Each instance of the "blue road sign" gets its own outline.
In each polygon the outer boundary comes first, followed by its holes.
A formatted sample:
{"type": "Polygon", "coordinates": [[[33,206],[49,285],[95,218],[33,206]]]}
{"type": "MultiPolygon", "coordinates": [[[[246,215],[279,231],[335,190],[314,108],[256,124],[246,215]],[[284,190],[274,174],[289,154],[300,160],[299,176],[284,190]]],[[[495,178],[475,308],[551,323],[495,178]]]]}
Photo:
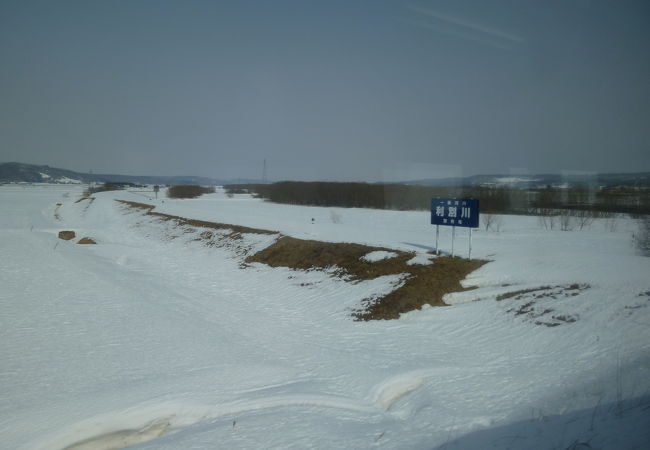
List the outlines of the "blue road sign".
{"type": "Polygon", "coordinates": [[[479,225],[479,200],[466,198],[462,199],[448,198],[433,198],[431,202],[431,224],[439,225],[477,228],[479,225]]]}

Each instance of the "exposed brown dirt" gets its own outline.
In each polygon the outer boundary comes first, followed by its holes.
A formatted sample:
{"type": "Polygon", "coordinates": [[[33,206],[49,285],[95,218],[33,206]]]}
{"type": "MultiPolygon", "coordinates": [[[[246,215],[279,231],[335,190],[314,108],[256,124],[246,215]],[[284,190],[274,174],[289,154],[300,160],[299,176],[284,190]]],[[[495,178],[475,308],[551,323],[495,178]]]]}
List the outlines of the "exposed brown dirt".
{"type": "Polygon", "coordinates": [[[70,240],[75,238],[75,233],[76,232],[67,230],[65,231],[61,231],[58,233],[58,237],[63,240],[70,240]]]}
{"type": "Polygon", "coordinates": [[[365,308],[352,314],[357,320],[397,319],[401,313],[419,309],[426,304],[433,306],[448,306],[443,300],[444,294],[474,289],[472,288],[464,288],[460,283],[469,274],[488,262],[483,260],[469,260],[456,257],[441,257],[435,259],[432,265],[405,265],[403,272],[410,274],[404,284],[384,297],[377,299],[367,299],[365,308]]]}
{"type": "Polygon", "coordinates": [[[359,320],[396,319],[401,313],[421,308],[425,304],[436,306],[446,306],[442,299],[445,294],[464,290],[460,283],[468,274],[483,265],[485,261],[446,257],[436,258],[431,265],[408,265],[407,261],[414,257],[413,253],[352,243],[333,243],[298,239],[284,236],[267,248],[247,258],[245,262],[259,262],[274,267],[286,267],[302,270],[317,268],[334,268],[340,275],[347,276],[350,281],[374,279],[381,276],[404,274],[405,280],[401,286],[385,296],[365,300],[363,309],[355,312],[353,316],[359,320]],[[374,262],[368,262],[361,259],[364,255],[377,250],[391,251],[398,256],[374,262]]]}
{"type": "Polygon", "coordinates": [[[98,244],[93,239],[86,237],[82,238],[76,243],[79,244],[98,244]]]}
{"type": "Polygon", "coordinates": [[[300,270],[333,268],[348,276],[350,280],[364,280],[373,279],[381,276],[402,273],[406,262],[413,257],[413,253],[392,250],[387,248],[373,247],[355,243],[333,243],[310,240],[305,240],[284,236],[270,246],[253,255],[246,258],[245,262],[259,262],[274,267],[287,267],[300,270]],[[360,258],[371,252],[381,250],[390,251],[398,255],[395,257],[374,262],[367,262],[360,258]]]}
{"type": "MultiPolygon", "coordinates": [[[[482,260],[470,260],[448,257],[435,258],[433,263],[428,265],[410,265],[406,262],[413,257],[414,253],[353,243],[334,243],[299,239],[282,235],[275,243],[245,259],[245,263],[259,262],[274,267],[286,267],[298,270],[331,269],[338,275],[351,282],[374,279],[381,276],[403,274],[402,284],[386,296],[364,300],[363,308],[353,313],[353,317],[357,320],[398,319],[401,313],[421,308],[425,304],[436,306],[447,306],[442,299],[445,294],[465,290],[460,283],[467,275],[487,262],[482,260]],[[369,253],[380,250],[393,252],[397,256],[374,262],[368,262],[361,258],[369,253]]],[[[164,220],[172,220],[183,226],[189,226],[223,230],[228,229],[231,233],[224,235],[222,239],[241,239],[241,233],[280,234],[276,232],[239,226],[196,220],[154,212],[154,205],[118,200],[122,204],[146,211],[146,215],[154,216],[164,220]]],[[[213,233],[206,231],[200,234],[202,239],[209,240],[215,238],[213,233]]]]}
{"type": "Polygon", "coordinates": [[[413,253],[363,245],[354,243],[333,243],[303,240],[284,236],[269,247],[247,258],[245,262],[259,262],[275,267],[279,266],[305,270],[316,268],[333,268],[351,280],[366,280],[376,278],[380,276],[404,274],[405,280],[402,285],[390,293],[382,297],[366,299],[363,308],[352,315],[358,320],[397,319],[401,313],[421,308],[425,304],[436,306],[446,306],[442,298],[445,294],[464,290],[460,283],[467,275],[487,262],[485,261],[446,257],[438,258],[430,265],[408,265],[407,261],[413,257],[413,253]],[[375,262],[368,262],[361,259],[366,254],[379,250],[385,250],[398,254],[395,257],[375,262]]]}
{"type": "Polygon", "coordinates": [[[136,202],[121,200],[114,200],[119,203],[127,205],[133,208],[145,210],[150,211],[154,209],[155,207],[156,206],[152,205],[136,202]]]}

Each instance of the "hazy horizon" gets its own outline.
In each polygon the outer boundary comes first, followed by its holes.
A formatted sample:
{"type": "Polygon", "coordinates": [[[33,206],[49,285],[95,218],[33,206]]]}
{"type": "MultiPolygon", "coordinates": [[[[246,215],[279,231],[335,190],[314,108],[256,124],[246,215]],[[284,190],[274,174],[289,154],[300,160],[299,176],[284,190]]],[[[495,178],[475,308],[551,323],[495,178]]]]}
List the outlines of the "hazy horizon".
{"type": "Polygon", "coordinates": [[[650,4],[641,0],[614,3],[594,0],[554,1],[374,1],[370,2],[232,1],[46,2],[27,0],[0,3],[0,90],[0,160],[46,165],[87,173],[168,176],[200,176],[218,179],[261,178],[265,159],[267,180],[393,181],[492,174],[519,175],[554,173],[630,173],[650,170],[650,4]]]}
{"type": "MultiPolygon", "coordinates": [[[[405,173],[405,178],[399,178],[399,172],[393,173],[393,178],[376,181],[361,179],[339,180],[335,179],[319,178],[306,179],[298,177],[279,179],[267,179],[266,182],[272,183],[286,181],[298,182],[307,181],[332,182],[387,183],[413,182],[431,180],[440,180],[471,177],[471,176],[504,177],[515,179],[523,177],[548,176],[559,176],[564,179],[568,180],[576,176],[593,177],[595,180],[598,175],[625,175],[646,174],[650,173],[650,171],[600,172],[596,172],[569,170],[563,170],[556,172],[517,174],[507,173],[481,173],[470,175],[447,176],[444,171],[439,173],[437,176],[418,178],[414,178],[415,173],[405,173]]],[[[110,175],[108,176],[151,177],[190,178],[194,177],[201,178],[207,178],[217,182],[229,182],[241,180],[247,182],[265,182],[261,177],[205,177],[199,175],[188,173],[173,173],[169,174],[147,173],[127,173],[91,172],[75,171],[65,167],[61,167],[45,164],[36,164],[19,161],[0,161],[0,164],[10,164],[14,163],[38,166],[44,166],[53,169],[71,170],[81,174],[110,175]]]]}

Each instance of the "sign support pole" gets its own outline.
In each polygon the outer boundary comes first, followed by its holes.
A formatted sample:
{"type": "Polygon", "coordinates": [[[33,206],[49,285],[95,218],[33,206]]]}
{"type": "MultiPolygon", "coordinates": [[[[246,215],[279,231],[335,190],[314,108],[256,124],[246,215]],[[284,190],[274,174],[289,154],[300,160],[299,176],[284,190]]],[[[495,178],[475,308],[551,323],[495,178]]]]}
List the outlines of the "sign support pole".
{"type": "Polygon", "coordinates": [[[472,229],[470,226],[469,231],[469,254],[468,259],[472,260],[471,259],[472,241],[472,229]]]}
{"type": "Polygon", "coordinates": [[[455,226],[452,226],[452,243],[451,256],[454,257],[454,244],[455,230],[455,226]]]}
{"type": "Polygon", "coordinates": [[[436,225],[436,241],[435,245],[436,253],[437,257],[439,254],[439,225],[436,225]]]}

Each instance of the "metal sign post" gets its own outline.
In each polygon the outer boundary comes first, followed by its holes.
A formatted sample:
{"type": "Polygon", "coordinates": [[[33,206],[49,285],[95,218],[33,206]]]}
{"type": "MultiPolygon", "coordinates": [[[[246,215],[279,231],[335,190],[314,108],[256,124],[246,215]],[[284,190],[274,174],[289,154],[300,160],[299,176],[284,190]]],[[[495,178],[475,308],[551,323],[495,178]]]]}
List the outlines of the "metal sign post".
{"type": "Polygon", "coordinates": [[[472,228],[469,228],[469,248],[468,259],[472,260],[471,259],[472,241],[472,228]]]}
{"type": "Polygon", "coordinates": [[[453,226],[452,229],[452,240],[451,245],[452,243],[451,250],[451,256],[454,257],[454,246],[455,230],[455,226],[453,226]]]}
{"type": "Polygon", "coordinates": [[[436,255],[439,255],[439,225],[436,225],[436,241],[435,243],[436,255]]]}

